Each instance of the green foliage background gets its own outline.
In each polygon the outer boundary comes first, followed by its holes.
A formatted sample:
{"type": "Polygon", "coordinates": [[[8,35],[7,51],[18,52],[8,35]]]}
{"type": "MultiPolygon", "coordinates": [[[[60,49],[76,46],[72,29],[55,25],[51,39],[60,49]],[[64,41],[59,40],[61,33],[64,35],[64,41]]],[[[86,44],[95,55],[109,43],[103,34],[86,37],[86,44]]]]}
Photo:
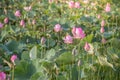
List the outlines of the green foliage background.
{"type": "Polygon", "coordinates": [[[82,0],[73,0],[75,1],[79,1],[82,7],[83,8],[77,9],[69,9],[68,4],[61,0],[58,0],[58,2],[48,3],[48,0],[0,0],[0,21],[2,24],[5,17],[9,17],[9,23],[4,25],[4,27],[0,29],[0,71],[3,71],[7,73],[7,76],[10,76],[11,79],[14,73],[14,80],[119,80],[120,78],[120,58],[119,60],[120,54],[120,45],[119,47],[120,41],[120,15],[119,0],[90,0],[90,3],[94,2],[97,5],[93,6],[90,4],[84,4],[82,0]],[[71,29],[75,26],[81,26],[87,35],[83,40],[74,40],[74,44],[65,44],[63,41],[63,37],[67,34],[72,34],[71,29]],[[94,49],[92,55],[83,49],[85,42],[89,42],[94,49]],[[18,55],[18,60],[16,60],[16,64],[13,71],[12,64],[9,58],[14,54],[18,55]],[[55,33],[53,30],[54,26],[58,23],[62,25],[63,31],[59,33],[55,33]],[[103,34],[100,33],[100,23],[103,18],[106,22],[105,29],[105,33],[103,34]],[[111,3],[111,12],[107,13],[104,12],[104,9],[107,2],[111,3]],[[25,28],[21,27],[18,22],[22,19],[25,19],[26,24],[25,28]],[[14,14],[16,10],[20,10],[22,15],[20,18],[15,17],[14,14]],[[32,9],[29,11],[24,11],[23,7],[32,5],[32,9]],[[43,37],[47,38],[45,44],[41,44],[41,38],[43,37]],[[104,44],[101,43],[101,40],[103,37],[108,41],[104,44]],[[32,23],[33,18],[36,20],[36,24],[34,26],[32,23]],[[98,14],[102,16],[100,19],[96,19],[98,14]],[[75,55],[72,55],[73,50],[76,50],[75,55]],[[81,62],[80,66],[78,66],[79,59],[81,62]]]}

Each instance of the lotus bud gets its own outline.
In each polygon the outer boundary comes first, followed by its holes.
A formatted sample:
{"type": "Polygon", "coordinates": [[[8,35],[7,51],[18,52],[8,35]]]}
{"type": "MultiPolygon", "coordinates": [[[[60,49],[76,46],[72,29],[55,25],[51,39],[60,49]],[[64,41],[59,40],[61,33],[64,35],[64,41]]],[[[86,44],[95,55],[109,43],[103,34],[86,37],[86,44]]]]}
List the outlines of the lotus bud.
{"type": "Polygon", "coordinates": [[[76,48],[77,47],[73,48],[72,52],[72,56],[73,54],[75,56],[78,52],[76,48]]]}
{"type": "Polygon", "coordinates": [[[4,22],[6,25],[9,21],[9,18],[7,16],[4,20],[4,22]]]}
{"type": "Polygon", "coordinates": [[[101,22],[101,27],[104,27],[105,25],[105,21],[103,19],[101,22]]]}
{"type": "Polygon", "coordinates": [[[104,27],[101,27],[100,32],[102,33],[106,32],[105,31],[104,27]]]}
{"type": "Polygon", "coordinates": [[[78,61],[78,66],[80,66],[81,65],[81,61],[79,59],[78,61]]]}
{"type": "Polygon", "coordinates": [[[105,6],[105,11],[108,12],[110,12],[111,9],[110,4],[111,3],[107,3],[106,8],[105,6]]]}
{"type": "Polygon", "coordinates": [[[23,20],[20,21],[20,26],[25,27],[25,21],[23,20]]]}
{"type": "Polygon", "coordinates": [[[42,45],[45,44],[46,40],[46,38],[44,37],[41,38],[41,43],[42,45]]]}
{"type": "Polygon", "coordinates": [[[85,51],[89,51],[90,50],[90,46],[89,43],[86,42],[84,47],[85,51]]]}

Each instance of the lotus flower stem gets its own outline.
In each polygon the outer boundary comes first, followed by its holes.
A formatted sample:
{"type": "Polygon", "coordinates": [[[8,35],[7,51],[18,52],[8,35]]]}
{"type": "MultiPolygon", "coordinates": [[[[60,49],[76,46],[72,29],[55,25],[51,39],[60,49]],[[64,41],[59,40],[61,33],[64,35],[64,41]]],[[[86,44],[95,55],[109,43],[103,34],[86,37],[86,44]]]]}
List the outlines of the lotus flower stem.
{"type": "Polygon", "coordinates": [[[112,27],[114,27],[114,25],[115,17],[113,13],[112,17],[113,21],[112,19],[112,27]]]}
{"type": "Polygon", "coordinates": [[[14,80],[14,65],[13,63],[12,75],[12,80],[14,80]]]}
{"type": "Polygon", "coordinates": [[[78,80],[81,80],[80,73],[80,66],[78,66],[78,80]]]}
{"type": "MultiPolygon", "coordinates": [[[[67,80],[71,80],[71,71],[69,71],[69,79],[67,80]]],[[[69,70],[71,70],[70,67],[72,65],[69,65],[69,70]]]]}
{"type": "Polygon", "coordinates": [[[118,16],[116,16],[116,28],[118,25],[117,20],[118,22],[118,16]]]}
{"type": "Polygon", "coordinates": [[[101,68],[101,66],[97,66],[99,67],[97,75],[97,79],[95,80],[99,80],[100,76],[99,78],[100,75],[99,75],[101,68]]]}

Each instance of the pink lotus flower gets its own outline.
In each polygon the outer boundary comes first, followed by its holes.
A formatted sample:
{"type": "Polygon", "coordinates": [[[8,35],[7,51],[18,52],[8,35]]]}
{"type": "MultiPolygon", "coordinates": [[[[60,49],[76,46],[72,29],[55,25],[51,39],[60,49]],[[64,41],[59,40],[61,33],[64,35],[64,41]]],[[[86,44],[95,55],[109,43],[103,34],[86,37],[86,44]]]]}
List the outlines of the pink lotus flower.
{"type": "Polygon", "coordinates": [[[33,26],[36,22],[35,18],[33,21],[32,19],[32,21],[33,26]]]}
{"type": "Polygon", "coordinates": [[[0,28],[4,27],[3,26],[3,25],[0,21],[0,28]]]}
{"type": "Polygon", "coordinates": [[[102,33],[106,32],[105,31],[104,27],[101,27],[100,32],[102,33]]]}
{"type": "Polygon", "coordinates": [[[110,12],[111,9],[110,4],[111,3],[107,3],[105,9],[106,12],[110,12]]]}
{"type": "Polygon", "coordinates": [[[69,8],[74,8],[75,4],[75,2],[74,1],[70,1],[69,3],[68,1],[69,8]]]}
{"type": "Polygon", "coordinates": [[[46,41],[45,37],[42,37],[41,40],[41,44],[45,44],[46,41]]]}
{"type": "Polygon", "coordinates": [[[8,24],[7,23],[9,22],[9,18],[7,16],[4,20],[4,23],[8,24]]]}
{"type": "Polygon", "coordinates": [[[84,47],[85,51],[89,51],[90,50],[90,46],[89,43],[86,42],[84,47]]]}
{"type": "Polygon", "coordinates": [[[54,28],[55,33],[56,32],[58,32],[62,31],[61,25],[60,24],[56,24],[54,28]]]}
{"type": "Polygon", "coordinates": [[[105,26],[105,21],[103,19],[101,22],[101,27],[105,26]]]}
{"type": "Polygon", "coordinates": [[[24,26],[23,27],[25,26],[25,21],[23,20],[20,21],[20,26],[24,26]]]}
{"type": "Polygon", "coordinates": [[[4,72],[0,72],[0,80],[6,80],[6,74],[4,72]]]}
{"type": "Polygon", "coordinates": [[[17,54],[16,56],[15,54],[11,56],[11,61],[14,65],[16,63],[14,62],[17,58],[17,54]]]}
{"type": "Polygon", "coordinates": [[[17,17],[20,17],[21,15],[20,10],[17,10],[14,15],[17,17]]]}
{"type": "Polygon", "coordinates": [[[24,7],[24,10],[29,11],[31,10],[31,6],[27,6],[29,7],[24,7]]]}
{"type": "Polygon", "coordinates": [[[75,28],[77,27],[73,27],[72,29],[72,33],[74,37],[74,38],[79,39],[83,39],[85,36],[85,34],[81,27],[75,28]]]}
{"type": "Polygon", "coordinates": [[[75,6],[74,7],[76,8],[80,8],[80,3],[79,2],[75,2],[75,6]]]}
{"type": "Polygon", "coordinates": [[[72,36],[70,36],[69,34],[65,36],[63,40],[65,41],[63,42],[69,44],[73,43],[73,39],[72,36]]]}

